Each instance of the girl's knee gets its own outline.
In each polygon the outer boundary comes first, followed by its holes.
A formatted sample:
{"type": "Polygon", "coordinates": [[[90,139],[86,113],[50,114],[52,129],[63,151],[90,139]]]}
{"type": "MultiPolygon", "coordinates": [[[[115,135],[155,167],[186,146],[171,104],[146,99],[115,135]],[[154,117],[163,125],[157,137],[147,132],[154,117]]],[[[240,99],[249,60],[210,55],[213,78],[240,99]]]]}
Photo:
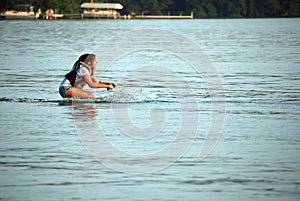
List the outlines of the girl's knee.
{"type": "Polygon", "coordinates": [[[89,97],[91,98],[95,98],[95,95],[91,92],[90,91],[89,97]]]}

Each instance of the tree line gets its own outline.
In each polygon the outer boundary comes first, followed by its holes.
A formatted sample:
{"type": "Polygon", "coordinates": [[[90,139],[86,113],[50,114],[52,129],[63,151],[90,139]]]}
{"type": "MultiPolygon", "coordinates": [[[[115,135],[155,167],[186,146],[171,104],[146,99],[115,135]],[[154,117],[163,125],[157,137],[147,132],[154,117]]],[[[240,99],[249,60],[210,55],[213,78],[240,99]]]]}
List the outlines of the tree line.
{"type": "MultiPolygon", "coordinates": [[[[300,5],[299,0],[94,0],[95,3],[120,3],[125,7],[120,12],[121,14],[168,15],[166,14],[176,15],[180,14],[184,15],[188,15],[192,12],[194,13],[194,17],[199,18],[245,18],[268,17],[300,17],[300,5]]],[[[43,12],[49,8],[53,8],[57,12],[67,14],[73,14],[82,12],[80,5],[85,2],[89,2],[91,1],[75,0],[63,0],[65,1],[57,0],[0,0],[0,6],[1,12],[2,12],[8,9],[15,9],[17,4],[30,4],[34,6],[36,10],[41,8],[43,12]]]]}

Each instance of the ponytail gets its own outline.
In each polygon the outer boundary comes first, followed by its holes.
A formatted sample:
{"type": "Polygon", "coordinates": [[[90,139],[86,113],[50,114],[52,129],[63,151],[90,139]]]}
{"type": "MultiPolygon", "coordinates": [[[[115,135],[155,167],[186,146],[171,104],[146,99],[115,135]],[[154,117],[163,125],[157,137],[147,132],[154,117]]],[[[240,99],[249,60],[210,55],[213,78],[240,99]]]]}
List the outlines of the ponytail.
{"type": "Polygon", "coordinates": [[[79,57],[79,58],[74,64],[71,71],[64,76],[70,81],[70,82],[73,87],[74,87],[76,78],[77,76],[77,71],[79,67],[82,63],[83,62],[85,62],[87,58],[90,54],[84,54],[79,57]]]}
{"type": "Polygon", "coordinates": [[[80,66],[81,62],[85,62],[86,58],[91,54],[84,54],[79,57],[79,58],[74,64],[72,68],[72,71],[77,71],[78,67],[80,66]]]}

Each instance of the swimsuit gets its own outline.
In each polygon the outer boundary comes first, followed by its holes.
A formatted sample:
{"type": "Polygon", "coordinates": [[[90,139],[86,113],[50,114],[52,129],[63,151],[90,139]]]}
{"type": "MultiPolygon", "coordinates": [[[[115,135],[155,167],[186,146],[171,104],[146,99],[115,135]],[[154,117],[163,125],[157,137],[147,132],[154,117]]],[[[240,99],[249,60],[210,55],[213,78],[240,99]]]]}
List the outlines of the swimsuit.
{"type": "Polygon", "coordinates": [[[70,81],[66,78],[65,77],[61,84],[59,88],[59,94],[64,98],[68,98],[72,97],[73,92],[73,88],[72,85],[67,85],[67,83],[65,83],[70,81]]]}
{"type": "MultiPolygon", "coordinates": [[[[93,74],[89,71],[92,71],[88,68],[89,67],[83,66],[78,69],[76,74],[71,74],[72,77],[69,76],[65,77],[61,83],[59,87],[59,94],[64,98],[69,98],[73,97],[74,86],[76,88],[82,89],[85,84],[83,77],[86,74],[93,74]],[[72,79],[74,83],[72,84],[70,80],[68,79],[72,79]],[[75,77],[74,79],[73,77],[74,75],[75,77]]],[[[67,75],[70,74],[69,72],[67,75]]]]}

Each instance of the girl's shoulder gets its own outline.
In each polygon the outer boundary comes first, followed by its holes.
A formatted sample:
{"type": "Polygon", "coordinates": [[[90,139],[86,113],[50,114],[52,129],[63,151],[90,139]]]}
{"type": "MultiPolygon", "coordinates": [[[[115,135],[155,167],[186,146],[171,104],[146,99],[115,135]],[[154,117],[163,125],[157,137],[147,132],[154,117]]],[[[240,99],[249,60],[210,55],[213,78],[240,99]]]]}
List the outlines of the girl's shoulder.
{"type": "Polygon", "coordinates": [[[79,74],[82,76],[86,74],[90,74],[90,70],[86,67],[85,66],[81,66],[79,69],[78,75],[79,74]]]}

